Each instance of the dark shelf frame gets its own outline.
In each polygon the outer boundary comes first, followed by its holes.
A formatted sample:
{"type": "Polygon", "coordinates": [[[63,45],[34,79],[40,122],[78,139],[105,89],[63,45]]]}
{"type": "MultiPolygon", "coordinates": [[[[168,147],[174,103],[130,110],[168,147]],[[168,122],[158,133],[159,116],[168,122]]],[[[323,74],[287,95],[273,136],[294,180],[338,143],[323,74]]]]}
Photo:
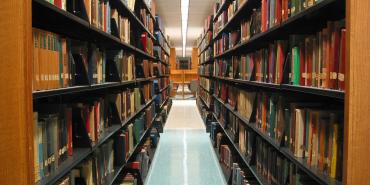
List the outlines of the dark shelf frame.
{"type": "MultiPolygon", "coordinates": [[[[274,148],[281,154],[288,159],[306,173],[313,179],[321,184],[332,185],[341,185],[342,183],[334,179],[328,177],[317,171],[318,170],[311,167],[309,167],[304,161],[304,160],[296,157],[286,148],[285,147],[281,147],[275,140],[271,138],[261,131],[255,126],[255,123],[251,123],[246,119],[242,116],[229,105],[225,103],[220,99],[214,95],[213,96],[214,98],[237,117],[248,127],[254,131],[256,133],[274,148]]],[[[225,133],[228,134],[226,131],[225,129],[225,133]]],[[[232,140],[230,140],[233,144],[232,140]]],[[[216,116],[215,114],[212,115],[216,116]]],[[[230,136],[229,139],[231,139],[230,136]]]]}
{"type": "Polygon", "coordinates": [[[199,66],[207,64],[213,63],[214,61],[213,57],[209,57],[211,58],[197,65],[199,66]]]}
{"type": "Polygon", "coordinates": [[[170,67],[170,64],[159,58],[156,58],[155,60],[163,64],[168,67],[169,65],[170,67]]]}
{"type": "Polygon", "coordinates": [[[210,94],[211,97],[213,95],[210,91],[203,87],[204,86],[199,85],[199,87],[205,91],[209,94],[210,94]]]}
{"type": "Polygon", "coordinates": [[[343,91],[327,89],[311,87],[302,86],[298,86],[286,84],[281,84],[266,83],[254,81],[249,81],[245,80],[228,78],[222,77],[212,77],[212,78],[228,82],[234,83],[238,85],[254,87],[256,87],[284,92],[296,92],[305,94],[314,95],[332,98],[336,100],[343,101],[344,101],[345,96],[345,92],[343,91]]]}
{"type": "Polygon", "coordinates": [[[159,93],[161,93],[167,89],[168,89],[170,85],[167,85],[167,86],[159,90],[159,93]]]}
{"type": "Polygon", "coordinates": [[[131,85],[135,85],[142,82],[151,81],[158,77],[152,77],[148,78],[142,78],[131,81],[117,82],[109,82],[101,84],[88,85],[82,86],[74,86],[66,88],[55,89],[39,91],[35,91],[31,94],[33,94],[33,100],[37,99],[64,95],[79,94],[83,93],[96,91],[101,90],[105,90],[113,88],[123,87],[131,85]]]}
{"type": "Polygon", "coordinates": [[[208,75],[199,75],[200,77],[209,78],[207,79],[212,79],[212,76],[208,75]]]}

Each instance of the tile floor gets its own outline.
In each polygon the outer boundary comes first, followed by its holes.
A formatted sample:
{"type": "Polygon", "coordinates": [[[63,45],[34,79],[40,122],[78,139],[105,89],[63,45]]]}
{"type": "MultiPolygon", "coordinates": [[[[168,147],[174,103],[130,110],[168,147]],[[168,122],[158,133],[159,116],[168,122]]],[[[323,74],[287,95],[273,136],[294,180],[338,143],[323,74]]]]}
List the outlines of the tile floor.
{"type": "Polygon", "coordinates": [[[209,135],[206,133],[204,125],[197,108],[195,100],[174,100],[163,134],[161,134],[160,142],[153,160],[149,173],[145,182],[146,185],[226,185],[226,182],[217,158],[212,147],[209,135]]]}

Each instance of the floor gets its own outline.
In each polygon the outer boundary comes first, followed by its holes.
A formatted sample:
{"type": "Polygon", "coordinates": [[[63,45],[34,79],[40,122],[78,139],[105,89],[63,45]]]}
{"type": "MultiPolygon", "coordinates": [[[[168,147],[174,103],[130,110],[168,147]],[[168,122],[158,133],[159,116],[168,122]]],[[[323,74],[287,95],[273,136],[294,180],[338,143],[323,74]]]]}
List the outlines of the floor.
{"type": "Polygon", "coordinates": [[[176,94],[174,98],[174,99],[181,100],[181,99],[183,100],[187,100],[193,98],[194,98],[194,96],[191,92],[188,85],[179,84],[177,90],[176,94]]]}
{"type": "Polygon", "coordinates": [[[145,185],[226,185],[226,182],[217,158],[212,147],[209,135],[206,133],[204,125],[197,108],[195,100],[174,100],[163,134],[161,135],[160,142],[155,155],[146,180],[145,185]]]}

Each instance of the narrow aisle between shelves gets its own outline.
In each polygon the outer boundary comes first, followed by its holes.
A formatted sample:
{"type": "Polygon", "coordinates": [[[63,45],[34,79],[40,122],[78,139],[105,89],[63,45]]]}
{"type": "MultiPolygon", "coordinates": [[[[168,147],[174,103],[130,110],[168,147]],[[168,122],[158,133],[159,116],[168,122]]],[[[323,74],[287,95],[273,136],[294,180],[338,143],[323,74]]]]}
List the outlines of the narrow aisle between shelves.
{"type": "Polygon", "coordinates": [[[145,183],[147,185],[168,185],[179,184],[204,185],[208,184],[217,185],[226,185],[226,182],[217,158],[212,147],[209,136],[206,132],[203,122],[196,107],[196,103],[195,100],[174,100],[163,134],[161,136],[158,148],[145,183]]]}

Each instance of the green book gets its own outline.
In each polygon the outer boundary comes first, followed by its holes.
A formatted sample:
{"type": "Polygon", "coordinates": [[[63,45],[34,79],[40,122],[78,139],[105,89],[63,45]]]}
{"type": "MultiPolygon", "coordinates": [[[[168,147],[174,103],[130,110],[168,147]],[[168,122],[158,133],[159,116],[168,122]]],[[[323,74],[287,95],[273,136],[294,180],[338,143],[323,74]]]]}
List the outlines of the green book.
{"type": "Polygon", "coordinates": [[[295,46],[297,47],[293,47],[292,49],[293,69],[292,68],[293,72],[292,77],[293,81],[293,85],[299,85],[300,79],[299,81],[300,73],[300,60],[299,51],[299,47],[295,46]]]}

